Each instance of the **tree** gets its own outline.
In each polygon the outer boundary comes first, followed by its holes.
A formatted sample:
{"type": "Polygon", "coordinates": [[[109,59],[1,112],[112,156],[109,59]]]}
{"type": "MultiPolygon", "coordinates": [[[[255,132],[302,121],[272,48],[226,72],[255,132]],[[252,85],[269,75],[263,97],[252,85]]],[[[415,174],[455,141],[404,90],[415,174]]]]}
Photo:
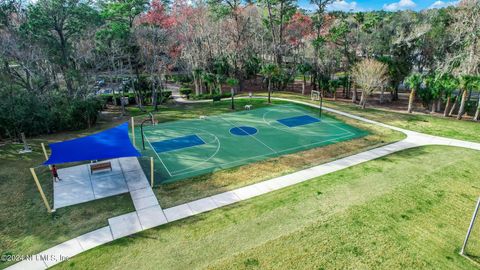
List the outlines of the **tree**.
{"type": "MultiPolygon", "coordinates": [[[[216,20],[221,21],[219,27],[226,30],[224,34],[225,39],[224,50],[226,57],[221,57],[230,63],[227,64],[231,67],[231,75],[235,77],[240,83],[242,89],[246,73],[245,67],[249,57],[249,53],[251,49],[251,42],[248,42],[253,38],[254,34],[252,25],[253,21],[247,8],[245,8],[243,2],[238,0],[209,0],[208,2],[210,9],[216,20]]],[[[222,74],[227,76],[230,74],[222,74]]]]}
{"type": "Polygon", "coordinates": [[[273,64],[264,64],[262,68],[260,73],[265,77],[268,82],[268,102],[270,105],[271,101],[271,91],[272,91],[271,87],[272,79],[279,74],[279,69],[277,65],[273,64]]]}
{"type": "Polygon", "coordinates": [[[408,114],[413,112],[413,107],[416,95],[416,91],[420,88],[423,82],[422,76],[421,75],[417,73],[413,73],[408,77],[406,78],[405,83],[410,89],[411,91],[409,96],[408,111],[407,109],[408,114]]]}
{"type": "Polygon", "coordinates": [[[302,85],[302,95],[305,95],[306,81],[306,77],[309,72],[311,72],[312,68],[312,67],[309,63],[305,62],[297,66],[298,73],[299,71],[303,78],[302,85]]]}
{"type": "Polygon", "coordinates": [[[330,17],[325,15],[327,6],[335,1],[333,0],[310,0],[310,2],[315,8],[314,13],[312,17],[313,21],[314,33],[314,38],[312,42],[313,51],[314,55],[313,58],[314,58],[312,79],[313,85],[313,89],[316,90],[317,78],[320,72],[320,67],[319,62],[321,53],[321,49],[325,46],[325,37],[322,35],[326,34],[322,32],[325,28],[325,24],[328,19],[332,19],[330,17]]]}
{"type": "Polygon", "coordinates": [[[158,89],[160,89],[160,98],[163,98],[162,89],[163,87],[162,78],[172,65],[174,57],[170,53],[175,45],[172,39],[172,33],[173,19],[167,14],[163,5],[159,0],[154,0],[148,12],[141,16],[139,20],[141,24],[136,28],[135,37],[139,46],[141,55],[144,63],[145,63],[147,73],[149,74],[151,86],[150,87],[153,106],[156,112],[158,109],[158,99],[157,97],[158,89]]]}
{"type": "Polygon", "coordinates": [[[342,17],[337,24],[332,27],[329,32],[328,39],[332,42],[337,46],[338,46],[343,56],[343,70],[345,71],[347,80],[347,86],[344,92],[344,97],[349,99],[349,90],[347,90],[349,87],[350,70],[352,66],[356,60],[356,51],[351,49],[355,43],[351,37],[352,31],[352,27],[349,21],[344,17],[342,17]]]}
{"type": "Polygon", "coordinates": [[[380,89],[385,86],[388,82],[388,66],[376,60],[370,59],[365,59],[354,66],[352,70],[352,75],[355,81],[362,89],[362,94],[360,104],[364,110],[365,109],[368,98],[373,91],[380,89]]]}
{"type": "Polygon", "coordinates": [[[449,74],[442,74],[437,78],[437,82],[439,86],[442,90],[444,94],[445,103],[445,107],[443,115],[444,115],[444,117],[450,116],[449,115],[450,106],[452,98],[452,93],[457,89],[458,85],[458,81],[453,75],[449,74]]]}
{"type": "Polygon", "coordinates": [[[122,60],[126,60],[130,73],[136,77],[134,78],[130,78],[130,82],[128,84],[136,94],[137,104],[141,110],[143,110],[142,103],[143,98],[141,90],[135,87],[140,80],[140,64],[139,49],[135,39],[134,31],[135,29],[135,22],[138,18],[147,8],[147,0],[111,0],[113,1],[103,2],[101,15],[105,22],[101,29],[97,32],[97,37],[100,42],[107,44],[118,43],[121,50],[122,60]]]}
{"type": "Polygon", "coordinates": [[[459,86],[461,90],[461,96],[462,96],[459,110],[457,116],[457,120],[461,120],[465,112],[466,103],[469,95],[468,94],[472,89],[476,83],[476,79],[474,76],[466,75],[461,75],[459,81],[459,86]]]}
{"type": "MultiPolygon", "coordinates": [[[[480,120],[480,96],[479,96],[477,100],[476,112],[475,113],[474,117],[474,121],[476,121],[480,120]]],[[[480,94],[480,77],[476,77],[475,84],[473,85],[473,89],[475,89],[480,94]]]]}
{"type": "Polygon", "coordinates": [[[271,37],[271,52],[274,56],[275,62],[278,67],[281,67],[283,62],[283,58],[286,53],[288,49],[285,38],[285,32],[287,24],[292,17],[295,13],[296,9],[296,2],[292,0],[262,0],[258,2],[263,6],[264,6],[267,12],[266,27],[270,33],[271,37]]]}
{"type": "Polygon", "coordinates": [[[69,95],[74,97],[76,88],[81,87],[74,82],[80,83],[82,79],[79,70],[79,63],[76,62],[73,54],[77,52],[75,49],[75,42],[79,42],[88,29],[99,23],[99,15],[96,9],[95,9],[87,3],[79,0],[40,0],[28,6],[27,17],[27,21],[22,27],[23,32],[28,36],[31,41],[41,45],[47,52],[51,62],[56,64],[60,69],[69,95]]]}

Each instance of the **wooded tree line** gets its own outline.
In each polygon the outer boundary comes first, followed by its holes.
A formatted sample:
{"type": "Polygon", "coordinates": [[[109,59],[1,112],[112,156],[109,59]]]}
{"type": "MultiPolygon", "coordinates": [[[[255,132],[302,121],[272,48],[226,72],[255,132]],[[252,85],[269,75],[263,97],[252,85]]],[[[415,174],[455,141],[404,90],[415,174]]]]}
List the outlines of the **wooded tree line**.
{"type": "Polygon", "coordinates": [[[405,80],[412,90],[410,112],[413,108],[413,99],[416,95],[433,111],[445,110],[446,116],[456,114],[461,118],[479,87],[480,48],[478,41],[480,34],[480,5],[478,0],[464,0],[454,7],[416,12],[410,11],[388,12],[327,12],[327,8],[334,0],[312,0],[313,10],[302,10],[294,0],[265,0],[251,1],[229,0],[168,1],[124,0],[40,0],[32,2],[21,0],[0,0],[0,58],[2,71],[0,81],[0,137],[18,137],[21,131],[31,135],[66,129],[83,128],[94,123],[102,102],[95,97],[95,86],[100,77],[122,86],[122,91],[132,91],[140,108],[147,101],[155,107],[162,101],[166,78],[172,74],[181,74],[191,80],[195,94],[221,94],[223,85],[228,84],[244,91],[246,83],[262,76],[266,91],[283,90],[299,75],[303,78],[303,93],[307,84],[313,89],[328,93],[343,85],[343,96],[357,102],[357,89],[362,95],[360,102],[364,107],[372,91],[381,91],[383,99],[397,100],[399,87],[405,80]]]}

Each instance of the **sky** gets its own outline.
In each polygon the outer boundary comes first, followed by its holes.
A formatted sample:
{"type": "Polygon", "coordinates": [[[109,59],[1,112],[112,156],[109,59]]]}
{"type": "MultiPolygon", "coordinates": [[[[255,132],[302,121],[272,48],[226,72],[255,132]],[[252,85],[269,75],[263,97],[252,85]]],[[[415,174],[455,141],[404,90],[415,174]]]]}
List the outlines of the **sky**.
{"type": "MultiPolygon", "coordinates": [[[[348,11],[360,11],[383,10],[389,11],[406,10],[415,10],[417,11],[425,9],[446,7],[452,5],[456,5],[459,1],[449,0],[338,0],[331,4],[328,8],[329,11],[335,10],[348,11]]],[[[307,9],[312,9],[312,5],[310,4],[310,0],[300,0],[299,3],[300,7],[307,9]]]]}

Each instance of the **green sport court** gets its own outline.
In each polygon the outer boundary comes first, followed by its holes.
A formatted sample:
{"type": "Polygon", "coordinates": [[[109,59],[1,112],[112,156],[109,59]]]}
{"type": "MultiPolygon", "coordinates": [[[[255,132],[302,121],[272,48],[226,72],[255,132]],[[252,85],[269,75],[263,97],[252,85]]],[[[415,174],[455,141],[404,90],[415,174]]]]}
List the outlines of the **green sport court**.
{"type": "Polygon", "coordinates": [[[168,122],[144,127],[145,149],[142,154],[156,158],[155,167],[156,183],[169,183],[187,178],[283,155],[365,136],[367,132],[330,117],[323,115],[319,119],[319,114],[298,105],[273,105],[268,107],[218,115],[209,116],[205,119],[194,119],[168,122]]]}

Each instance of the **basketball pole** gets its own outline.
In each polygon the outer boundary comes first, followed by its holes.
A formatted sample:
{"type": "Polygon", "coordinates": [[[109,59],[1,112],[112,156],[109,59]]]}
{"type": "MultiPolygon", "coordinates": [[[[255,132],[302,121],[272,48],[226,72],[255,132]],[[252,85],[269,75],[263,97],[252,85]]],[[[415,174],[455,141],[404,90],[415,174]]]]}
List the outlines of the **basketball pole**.
{"type": "Polygon", "coordinates": [[[136,146],[135,143],[135,138],[134,123],[134,117],[131,117],[131,123],[132,137],[132,141],[134,146],[136,146]]]}
{"type": "Polygon", "coordinates": [[[30,170],[36,184],[38,190],[41,196],[46,208],[49,213],[52,213],[52,209],[50,207],[47,199],[44,193],[37,176],[35,171],[34,168],[30,168],[30,170]]]}
{"type": "Polygon", "coordinates": [[[319,118],[323,117],[322,116],[322,110],[323,102],[323,98],[321,93],[319,93],[319,118]]]}
{"type": "Polygon", "coordinates": [[[150,157],[151,173],[151,187],[153,187],[154,183],[154,161],[153,157],[150,157]]]}
{"type": "Polygon", "coordinates": [[[462,248],[460,252],[461,255],[464,255],[465,249],[467,245],[470,235],[474,225],[479,208],[480,204],[480,196],[477,201],[477,203],[470,223],[469,228],[466,235],[462,248]]]}

